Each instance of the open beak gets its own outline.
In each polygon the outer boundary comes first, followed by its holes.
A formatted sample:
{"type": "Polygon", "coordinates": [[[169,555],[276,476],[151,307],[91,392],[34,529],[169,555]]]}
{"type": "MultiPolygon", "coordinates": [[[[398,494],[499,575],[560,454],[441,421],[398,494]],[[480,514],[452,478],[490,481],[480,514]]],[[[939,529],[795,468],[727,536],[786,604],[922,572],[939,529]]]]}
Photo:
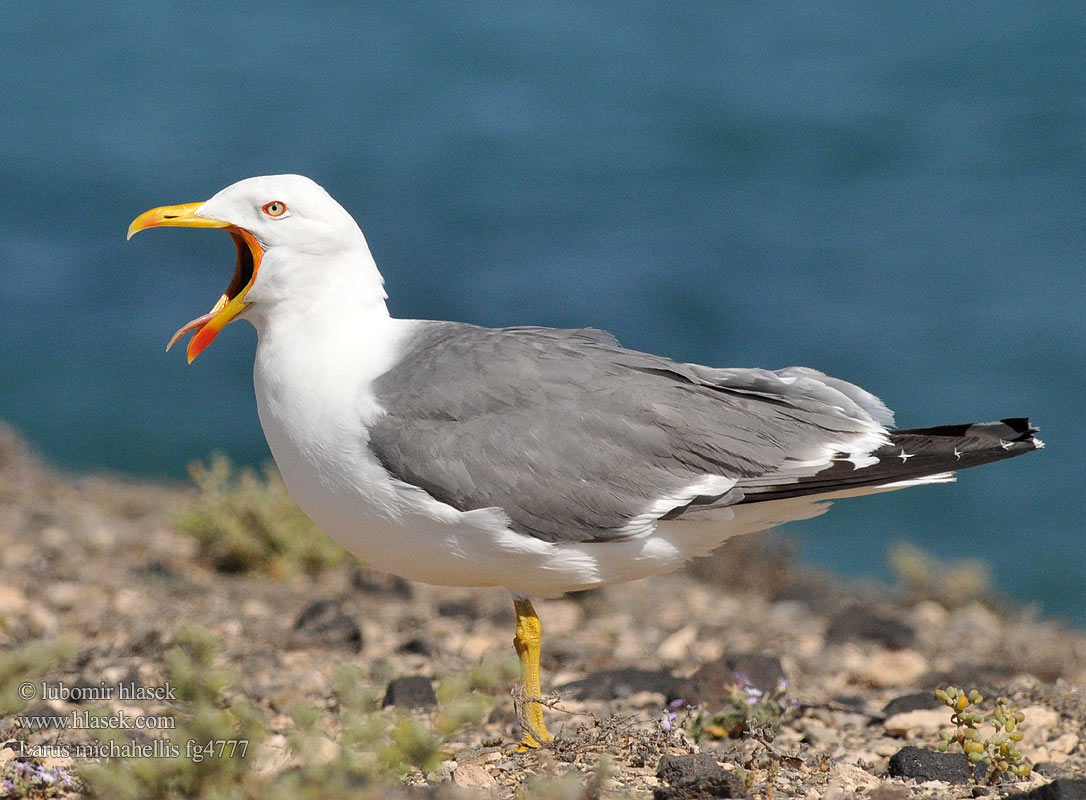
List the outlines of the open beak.
{"type": "Polygon", "coordinates": [[[187,356],[189,364],[207,347],[223,327],[246,309],[249,304],[244,299],[255,280],[263,253],[262,248],[249,231],[219,220],[195,215],[202,202],[154,208],[138,216],[129,226],[127,239],[147,228],[168,226],[227,229],[234,241],[237,251],[237,260],[233,276],[226,290],[208,313],[194,319],[183,326],[172,336],[167,345],[167,351],[187,332],[197,330],[187,346],[187,356]]]}

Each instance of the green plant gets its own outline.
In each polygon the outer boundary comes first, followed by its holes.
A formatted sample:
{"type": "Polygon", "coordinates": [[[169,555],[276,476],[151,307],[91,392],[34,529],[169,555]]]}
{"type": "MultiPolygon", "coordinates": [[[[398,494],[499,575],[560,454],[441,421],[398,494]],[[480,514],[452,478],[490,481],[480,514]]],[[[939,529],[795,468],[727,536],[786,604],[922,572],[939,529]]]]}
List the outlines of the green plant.
{"type": "Polygon", "coordinates": [[[994,709],[988,714],[979,709],[984,698],[975,688],[967,694],[957,687],[936,690],[935,696],[952,710],[951,721],[955,726],[955,730],[941,730],[939,749],[945,752],[952,746],[958,746],[966,756],[975,781],[977,781],[976,764],[984,763],[987,768],[986,781],[994,784],[1006,771],[1024,779],[1031,774],[1031,769],[1015,746],[1023,737],[1018,728],[1024,719],[1024,714],[1010,706],[1006,698],[997,698],[994,709]],[[995,728],[990,735],[984,736],[980,727],[986,725],[995,728]]]}
{"type": "Polygon", "coordinates": [[[748,728],[767,726],[776,731],[793,716],[793,705],[787,700],[787,683],[782,680],[773,690],[764,691],[745,681],[731,686],[723,708],[713,713],[697,712],[690,718],[687,729],[697,742],[707,739],[739,738],[748,728]]]}
{"type": "Polygon", "coordinates": [[[314,575],[327,567],[346,562],[351,557],[313,524],[290,496],[277,471],[269,463],[260,475],[250,468],[236,469],[225,456],[219,454],[212,457],[208,465],[196,461],[188,469],[200,492],[191,507],[176,517],[175,526],[181,532],[195,538],[199,545],[200,554],[220,570],[232,572],[264,571],[276,576],[288,575],[301,571],[314,575]]]}
{"type": "Polygon", "coordinates": [[[0,649],[0,718],[23,710],[27,705],[27,699],[34,696],[38,684],[45,673],[73,657],[76,648],[67,641],[44,643],[39,640],[5,649],[0,649]],[[30,684],[35,691],[28,695],[18,688],[23,684],[30,684]]]}
{"type": "MultiPolygon", "coordinates": [[[[80,767],[80,773],[96,797],[166,800],[177,797],[251,797],[256,782],[251,764],[264,732],[262,711],[242,698],[232,698],[226,693],[237,677],[214,665],[217,642],[212,632],[191,624],[177,633],[171,646],[163,656],[166,666],[166,682],[176,691],[177,705],[170,710],[176,728],[170,729],[168,744],[176,749],[161,749],[154,758],[136,750],[134,754],[80,767]]],[[[133,748],[123,730],[103,732],[102,745],[122,754],[133,748]]]]}
{"type": "MultiPolygon", "coordinates": [[[[381,707],[384,680],[375,681],[374,671],[346,662],[334,670],[328,704],[298,701],[281,708],[248,701],[238,691],[239,676],[219,666],[219,645],[212,632],[195,625],[180,630],[163,656],[164,678],[177,696],[169,711],[177,726],[167,732],[169,743],[179,748],[172,755],[161,747],[153,758],[143,754],[113,757],[98,764],[80,762],[78,768],[91,796],[121,800],[172,800],[176,798],[211,798],[218,800],[330,800],[344,797],[385,798],[393,785],[439,768],[446,739],[461,726],[479,722],[496,702],[478,689],[495,683],[509,667],[500,661],[442,679],[437,711],[422,714],[381,707]]],[[[118,752],[133,744],[122,731],[101,735],[104,744],[114,743],[118,752]]]]}

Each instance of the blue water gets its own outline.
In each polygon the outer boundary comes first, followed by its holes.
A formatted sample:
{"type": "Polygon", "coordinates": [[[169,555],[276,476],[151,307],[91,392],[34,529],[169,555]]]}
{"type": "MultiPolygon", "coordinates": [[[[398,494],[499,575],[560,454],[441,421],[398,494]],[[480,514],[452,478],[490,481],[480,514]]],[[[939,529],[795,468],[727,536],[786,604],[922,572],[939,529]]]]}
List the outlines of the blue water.
{"type": "Polygon", "coordinates": [[[808,364],[860,383],[886,399],[904,427],[1030,414],[1044,429],[1046,452],[963,474],[958,484],[841,503],[826,517],[799,526],[809,558],[851,574],[882,574],[886,543],[906,537],[945,557],[977,557],[992,563],[1001,590],[1086,623],[1085,439],[1086,329],[1086,6],[1070,2],[988,3],[969,13],[951,4],[807,4],[480,2],[469,4],[268,3],[235,9],[195,1],[183,4],[5,4],[0,37],[0,359],[0,415],[64,468],[181,478],[186,463],[218,449],[245,463],[267,459],[249,382],[255,335],[246,324],[233,325],[189,368],[181,352],[162,353],[167,336],[218,298],[232,271],[232,245],[219,231],[156,231],[124,244],[127,222],[150,206],[200,200],[243,176],[286,171],[306,173],[325,185],[359,220],[387,279],[394,314],[492,324],[592,325],[612,330],[626,345],[720,366],[808,364]]]}

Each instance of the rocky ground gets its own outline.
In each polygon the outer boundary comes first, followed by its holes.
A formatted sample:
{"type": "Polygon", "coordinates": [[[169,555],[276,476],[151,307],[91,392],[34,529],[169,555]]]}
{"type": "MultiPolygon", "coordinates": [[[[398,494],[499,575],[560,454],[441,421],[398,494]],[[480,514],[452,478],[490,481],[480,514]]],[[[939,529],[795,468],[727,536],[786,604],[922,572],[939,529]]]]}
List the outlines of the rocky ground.
{"type": "Polygon", "coordinates": [[[636,797],[1004,797],[1036,789],[1039,797],[1086,797],[1086,633],[993,602],[961,575],[918,581],[910,590],[849,586],[795,566],[779,539],[751,537],[682,573],[536,604],[544,626],[543,669],[555,746],[522,754],[509,749],[519,737],[515,713],[512,603],[502,591],[431,588],[371,572],[347,560],[296,571],[285,564],[225,572],[192,537],[176,531],[178,515],[197,500],[194,488],[136,485],[104,477],[65,477],[43,466],[10,431],[0,431],[0,797],[636,797]],[[986,714],[999,694],[1023,714],[1017,746],[1033,769],[1026,779],[971,775],[963,755],[933,758],[941,730],[953,730],[949,711],[932,693],[947,685],[980,690],[986,714]]]}

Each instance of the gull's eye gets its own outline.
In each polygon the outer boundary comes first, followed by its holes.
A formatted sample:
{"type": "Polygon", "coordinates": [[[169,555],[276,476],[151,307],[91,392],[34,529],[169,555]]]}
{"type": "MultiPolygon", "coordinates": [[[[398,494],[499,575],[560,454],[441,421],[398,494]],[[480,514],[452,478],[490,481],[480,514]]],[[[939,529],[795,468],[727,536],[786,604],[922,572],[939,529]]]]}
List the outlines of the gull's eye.
{"type": "Polygon", "coordinates": [[[262,206],[262,211],[267,215],[271,217],[281,217],[287,211],[285,204],[280,201],[272,201],[262,206]]]}

